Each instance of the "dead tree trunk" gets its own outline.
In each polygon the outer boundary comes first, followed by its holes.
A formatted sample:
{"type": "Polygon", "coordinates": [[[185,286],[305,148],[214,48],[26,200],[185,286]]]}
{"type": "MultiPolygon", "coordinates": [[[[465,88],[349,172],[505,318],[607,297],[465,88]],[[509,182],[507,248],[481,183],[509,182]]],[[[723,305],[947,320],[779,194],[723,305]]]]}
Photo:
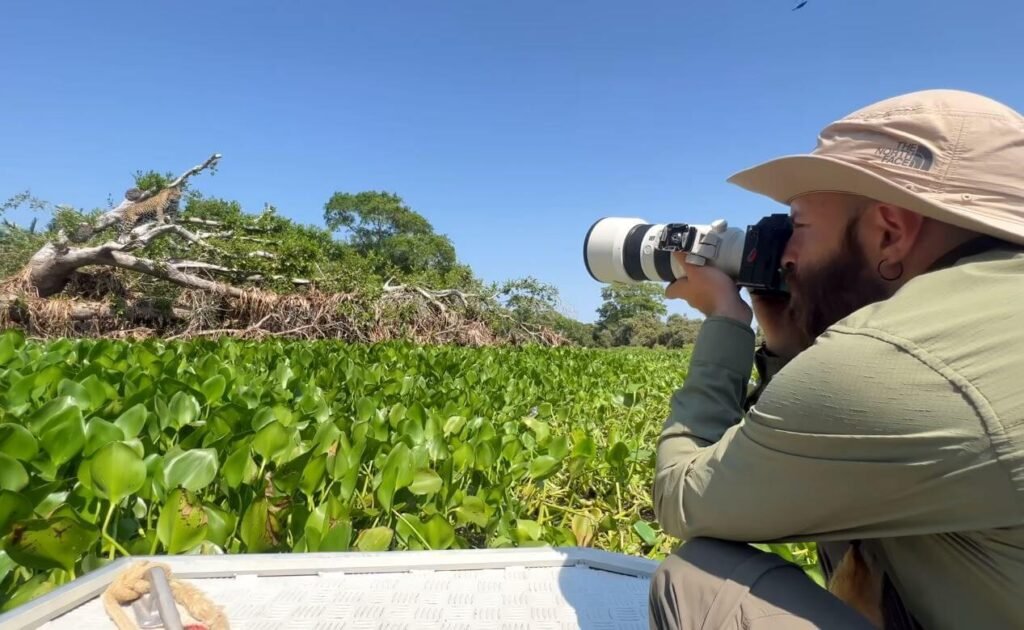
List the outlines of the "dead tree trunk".
{"type": "MultiPolygon", "coordinates": [[[[207,291],[237,297],[242,296],[245,291],[232,285],[207,279],[183,270],[189,268],[189,261],[178,261],[174,264],[151,259],[131,253],[143,250],[158,238],[173,235],[208,248],[215,249],[199,236],[180,226],[168,222],[163,213],[180,198],[181,188],[188,178],[216,164],[221,154],[214,154],[204,162],[188,170],[164,188],[144,191],[129,190],[124,201],[117,207],[98,218],[94,226],[81,229],[74,240],[80,241],[113,227],[136,221],[140,223],[128,232],[122,230],[117,239],[92,247],[75,247],[62,230],[56,239],[46,244],[32,256],[23,275],[29,286],[39,297],[49,297],[61,293],[79,268],[94,265],[109,266],[133,271],[169,281],[182,287],[207,291]]],[[[197,262],[192,268],[202,268],[205,264],[197,262]]]]}

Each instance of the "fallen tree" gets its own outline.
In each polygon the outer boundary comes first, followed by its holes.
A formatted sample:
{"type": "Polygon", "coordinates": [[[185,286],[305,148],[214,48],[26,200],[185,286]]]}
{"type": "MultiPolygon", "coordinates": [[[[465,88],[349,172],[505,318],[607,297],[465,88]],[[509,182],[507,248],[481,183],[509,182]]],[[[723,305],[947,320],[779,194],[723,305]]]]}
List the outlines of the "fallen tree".
{"type": "Polygon", "coordinates": [[[273,251],[278,242],[265,226],[202,216],[179,217],[188,179],[216,166],[222,155],[216,154],[160,186],[128,189],[117,206],[75,226],[59,228],[29,259],[20,271],[0,283],[0,327],[18,327],[35,336],[159,336],[171,339],[225,335],[246,338],[285,336],[311,339],[330,338],[361,342],[407,339],[422,343],[452,343],[470,346],[517,343],[565,344],[567,340],[552,330],[518,321],[496,303],[494,295],[451,289],[434,289],[408,282],[397,284],[391,277],[373,292],[323,291],[318,285],[323,277],[295,277],[278,272],[289,258],[273,251]],[[154,296],[139,288],[141,277],[179,287],[173,298],[154,296]],[[271,281],[291,288],[285,292],[266,289],[271,281]]]}
{"type": "Polygon", "coordinates": [[[41,298],[49,297],[62,292],[79,268],[95,265],[116,267],[163,279],[182,287],[209,291],[220,294],[241,296],[242,290],[228,284],[211,280],[183,271],[182,266],[189,261],[178,261],[177,265],[150,259],[132,253],[144,250],[159,238],[175,236],[205,247],[212,247],[196,234],[167,220],[175,213],[182,194],[182,188],[189,178],[216,164],[221,154],[214,154],[203,163],[190,169],[162,189],[141,191],[135,188],[129,189],[120,205],[100,217],[93,226],[82,225],[73,240],[79,242],[118,226],[122,228],[118,238],[92,247],[73,246],[71,238],[61,229],[58,233],[57,238],[43,246],[30,260],[20,280],[41,298]]]}

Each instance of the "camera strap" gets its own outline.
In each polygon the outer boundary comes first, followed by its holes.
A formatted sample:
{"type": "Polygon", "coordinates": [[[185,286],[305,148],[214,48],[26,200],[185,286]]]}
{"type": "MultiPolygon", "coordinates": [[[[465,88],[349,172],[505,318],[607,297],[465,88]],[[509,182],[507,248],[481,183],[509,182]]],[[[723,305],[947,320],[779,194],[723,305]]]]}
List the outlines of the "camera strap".
{"type": "Polygon", "coordinates": [[[963,258],[975,255],[997,247],[1006,246],[1017,248],[1017,246],[992,236],[981,236],[961,244],[937,259],[925,272],[931,272],[946,268],[951,266],[963,258]]]}

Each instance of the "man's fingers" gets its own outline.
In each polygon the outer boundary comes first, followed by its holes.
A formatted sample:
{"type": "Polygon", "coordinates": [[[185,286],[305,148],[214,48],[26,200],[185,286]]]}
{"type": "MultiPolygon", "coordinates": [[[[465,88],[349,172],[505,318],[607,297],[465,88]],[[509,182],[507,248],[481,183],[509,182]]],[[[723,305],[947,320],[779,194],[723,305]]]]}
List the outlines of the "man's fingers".
{"type": "Polygon", "coordinates": [[[688,293],[689,285],[687,278],[682,278],[674,281],[666,287],[665,296],[668,298],[685,299],[688,293]]]}

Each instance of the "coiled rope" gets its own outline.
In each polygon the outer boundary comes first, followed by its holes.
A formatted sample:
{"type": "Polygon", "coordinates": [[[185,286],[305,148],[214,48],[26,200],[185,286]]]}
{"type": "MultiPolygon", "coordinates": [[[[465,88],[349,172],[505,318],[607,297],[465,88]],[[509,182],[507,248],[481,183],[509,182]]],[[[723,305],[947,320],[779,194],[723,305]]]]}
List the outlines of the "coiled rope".
{"type": "Polygon", "coordinates": [[[152,562],[138,562],[121,572],[105,591],[102,597],[104,607],[108,615],[120,630],[137,630],[138,626],[129,619],[122,609],[122,605],[131,603],[151,590],[151,584],[145,576],[146,572],[154,568],[160,568],[166,576],[175,601],[183,606],[193,618],[203,625],[192,624],[184,626],[185,630],[229,630],[228,621],[221,608],[215,605],[196,587],[173,577],[169,565],[152,562]]]}

